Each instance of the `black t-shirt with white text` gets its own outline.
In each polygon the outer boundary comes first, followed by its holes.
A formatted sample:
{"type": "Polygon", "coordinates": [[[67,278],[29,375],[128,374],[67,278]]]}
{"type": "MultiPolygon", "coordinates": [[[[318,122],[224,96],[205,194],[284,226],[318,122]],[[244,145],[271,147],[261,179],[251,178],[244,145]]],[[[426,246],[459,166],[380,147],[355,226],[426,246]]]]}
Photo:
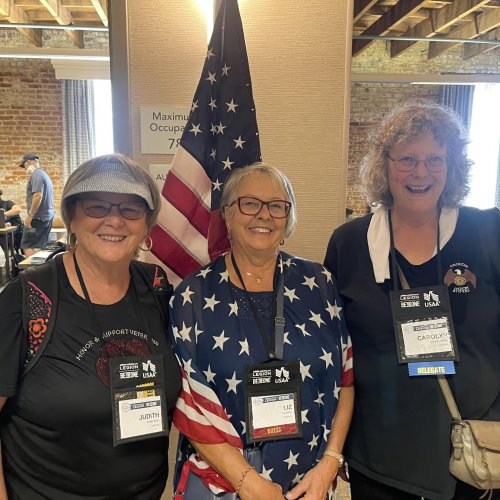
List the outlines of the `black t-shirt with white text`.
{"type": "MultiPolygon", "coordinates": [[[[180,371],[166,336],[165,328],[152,294],[142,293],[132,282],[124,298],[112,305],[93,305],[101,331],[97,331],[90,317],[87,303],[73,291],[65,272],[62,259],[58,259],[59,303],[55,327],[51,338],[39,360],[20,382],[16,395],[9,398],[2,414],[2,449],[6,483],[12,495],[27,500],[43,498],[71,500],[82,498],[96,500],[128,498],[150,500],[160,498],[167,476],[167,438],[152,438],[113,447],[111,400],[109,385],[109,358],[116,356],[131,356],[163,353],[164,360],[166,403],[170,424],[171,416],[180,388],[180,371]]],[[[12,362],[11,371],[23,369],[12,362]]]]}

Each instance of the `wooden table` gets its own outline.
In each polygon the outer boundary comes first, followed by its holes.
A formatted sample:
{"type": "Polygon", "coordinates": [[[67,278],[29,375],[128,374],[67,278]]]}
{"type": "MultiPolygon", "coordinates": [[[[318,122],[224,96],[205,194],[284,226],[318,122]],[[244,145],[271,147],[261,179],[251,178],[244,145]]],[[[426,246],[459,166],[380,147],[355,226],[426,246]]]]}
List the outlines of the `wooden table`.
{"type": "MultiPolygon", "coordinates": [[[[6,272],[6,276],[7,280],[12,278],[11,261],[14,257],[15,250],[14,247],[14,235],[17,230],[17,226],[7,226],[9,227],[0,228],[0,238],[3,238],[5,242],[6,256],[5,254],[6,260],[5,266],[6,272]],[[11,244],[9,244],[9,236],[10,234],[11,244]]],[[[0,280],[3,284],[3,275],[0,280]]]]}

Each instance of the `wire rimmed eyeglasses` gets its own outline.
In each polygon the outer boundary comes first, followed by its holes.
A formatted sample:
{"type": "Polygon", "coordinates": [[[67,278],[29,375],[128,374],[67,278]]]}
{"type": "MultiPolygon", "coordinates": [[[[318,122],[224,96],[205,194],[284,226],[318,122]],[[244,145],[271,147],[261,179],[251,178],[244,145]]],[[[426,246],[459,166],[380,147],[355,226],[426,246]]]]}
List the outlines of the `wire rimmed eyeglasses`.
{"type": "Polygon", "coordinates": [[[446,164],[446,159],[440,156],[432,156],[424,160],[419,160],[414,158],[410,156],[405,156],[401,158],[397,159],[392,158],[388,153],[387,158],[394,162],[396,169],[402,172],[410,172],[416,169],[419,163],[424,163],[428,171],[437,173],[445,170],[447,165],[446,164]]]}
{"type": "Polygon", "coordinates": [[[240,197],[227,206],[231,206],[236,202],[241,213],[245,215],[258,215],[262,209],[266,205],[272,218],[285,218],[289,215],[291,207],[291,202],[283,200],[273,200],[267,202],[254,197],[240,197]]]}
{"type": "Polygon", "coordinates": [[[104,200],[92,199],[79,199],[84,213],[86,216],[94,218],[102,218],[108,215],[111,211],[113,207],[117,207],[119,214],[124,218],[128,220],[137,220],[143,217],[146,212],[146,204],[143,202],[133,202],[111,203],[104,200]]]}

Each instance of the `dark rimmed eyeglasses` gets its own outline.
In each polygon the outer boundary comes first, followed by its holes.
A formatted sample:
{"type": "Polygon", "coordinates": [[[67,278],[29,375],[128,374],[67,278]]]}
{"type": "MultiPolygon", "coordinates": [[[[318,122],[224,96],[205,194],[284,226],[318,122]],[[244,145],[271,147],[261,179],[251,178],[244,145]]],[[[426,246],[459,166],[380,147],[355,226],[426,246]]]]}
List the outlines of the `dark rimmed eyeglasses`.
{"type": "Polygon", "coordinates": [[[124,202],[116,204],[102,200],[94,199],[79,199],[84,213],[89,217],[96,218],[102,218],[108,215],[111,211],[113,207],[117,207],[119,214],[124,218],[128,220],[137,220],[143,217],[146,212],[146,204],[143,202],[124,202]]]}
{"type": "Polygon", "coordinates": [[[439,156],[432,156],[424,160],[418,160],[410,156],[405,156],[401,158],[397,159],[392,158],[388,153],[387,158],[394,162],[396,169],[402,172],[410,172],[417,168],[419,163],[424,163],[428,171],[437,173],[446,170],[446,158],[439,156]]]}
{"type": "Polygon", "coordinates": [[[264,206],[266,205],[272,218],[285,218],[289,215],[291,207],[291,203],[284,200],[274,200],[267,202],[254,197],[239,197],[232,203],[227,206],[231,206],[236,202],[241,213],[245,215],[258,215],[264,206]]]}

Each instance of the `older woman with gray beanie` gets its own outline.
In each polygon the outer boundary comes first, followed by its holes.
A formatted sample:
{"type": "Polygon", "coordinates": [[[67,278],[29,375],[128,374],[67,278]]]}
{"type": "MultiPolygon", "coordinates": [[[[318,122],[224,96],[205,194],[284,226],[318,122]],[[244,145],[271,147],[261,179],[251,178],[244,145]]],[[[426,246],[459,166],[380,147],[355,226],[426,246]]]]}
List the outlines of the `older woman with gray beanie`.
{"type": "Polygon", "coordinates": [[[168,471],[167,462],[168,433],[173,409],[180,389],[180,371],[165,333],[168,311],[165,307],[172,289],[160,268],[133,260],[139,248],[151,242],[148,235],[160,209],[160,197],[154,182],[145,171],[125,156],[115,154],[94,158],[82,164],[69,178],[63,192],[61,213],[68,232],[68,252],[12,281],[0,296],[0,309],[3,325],[0,335],[0,424],[3,465],[0,469],[0,499],[30,499],[49,498],[53,500],[131,498],[148,500],[159,499],[164,489],[168,471]]]}

